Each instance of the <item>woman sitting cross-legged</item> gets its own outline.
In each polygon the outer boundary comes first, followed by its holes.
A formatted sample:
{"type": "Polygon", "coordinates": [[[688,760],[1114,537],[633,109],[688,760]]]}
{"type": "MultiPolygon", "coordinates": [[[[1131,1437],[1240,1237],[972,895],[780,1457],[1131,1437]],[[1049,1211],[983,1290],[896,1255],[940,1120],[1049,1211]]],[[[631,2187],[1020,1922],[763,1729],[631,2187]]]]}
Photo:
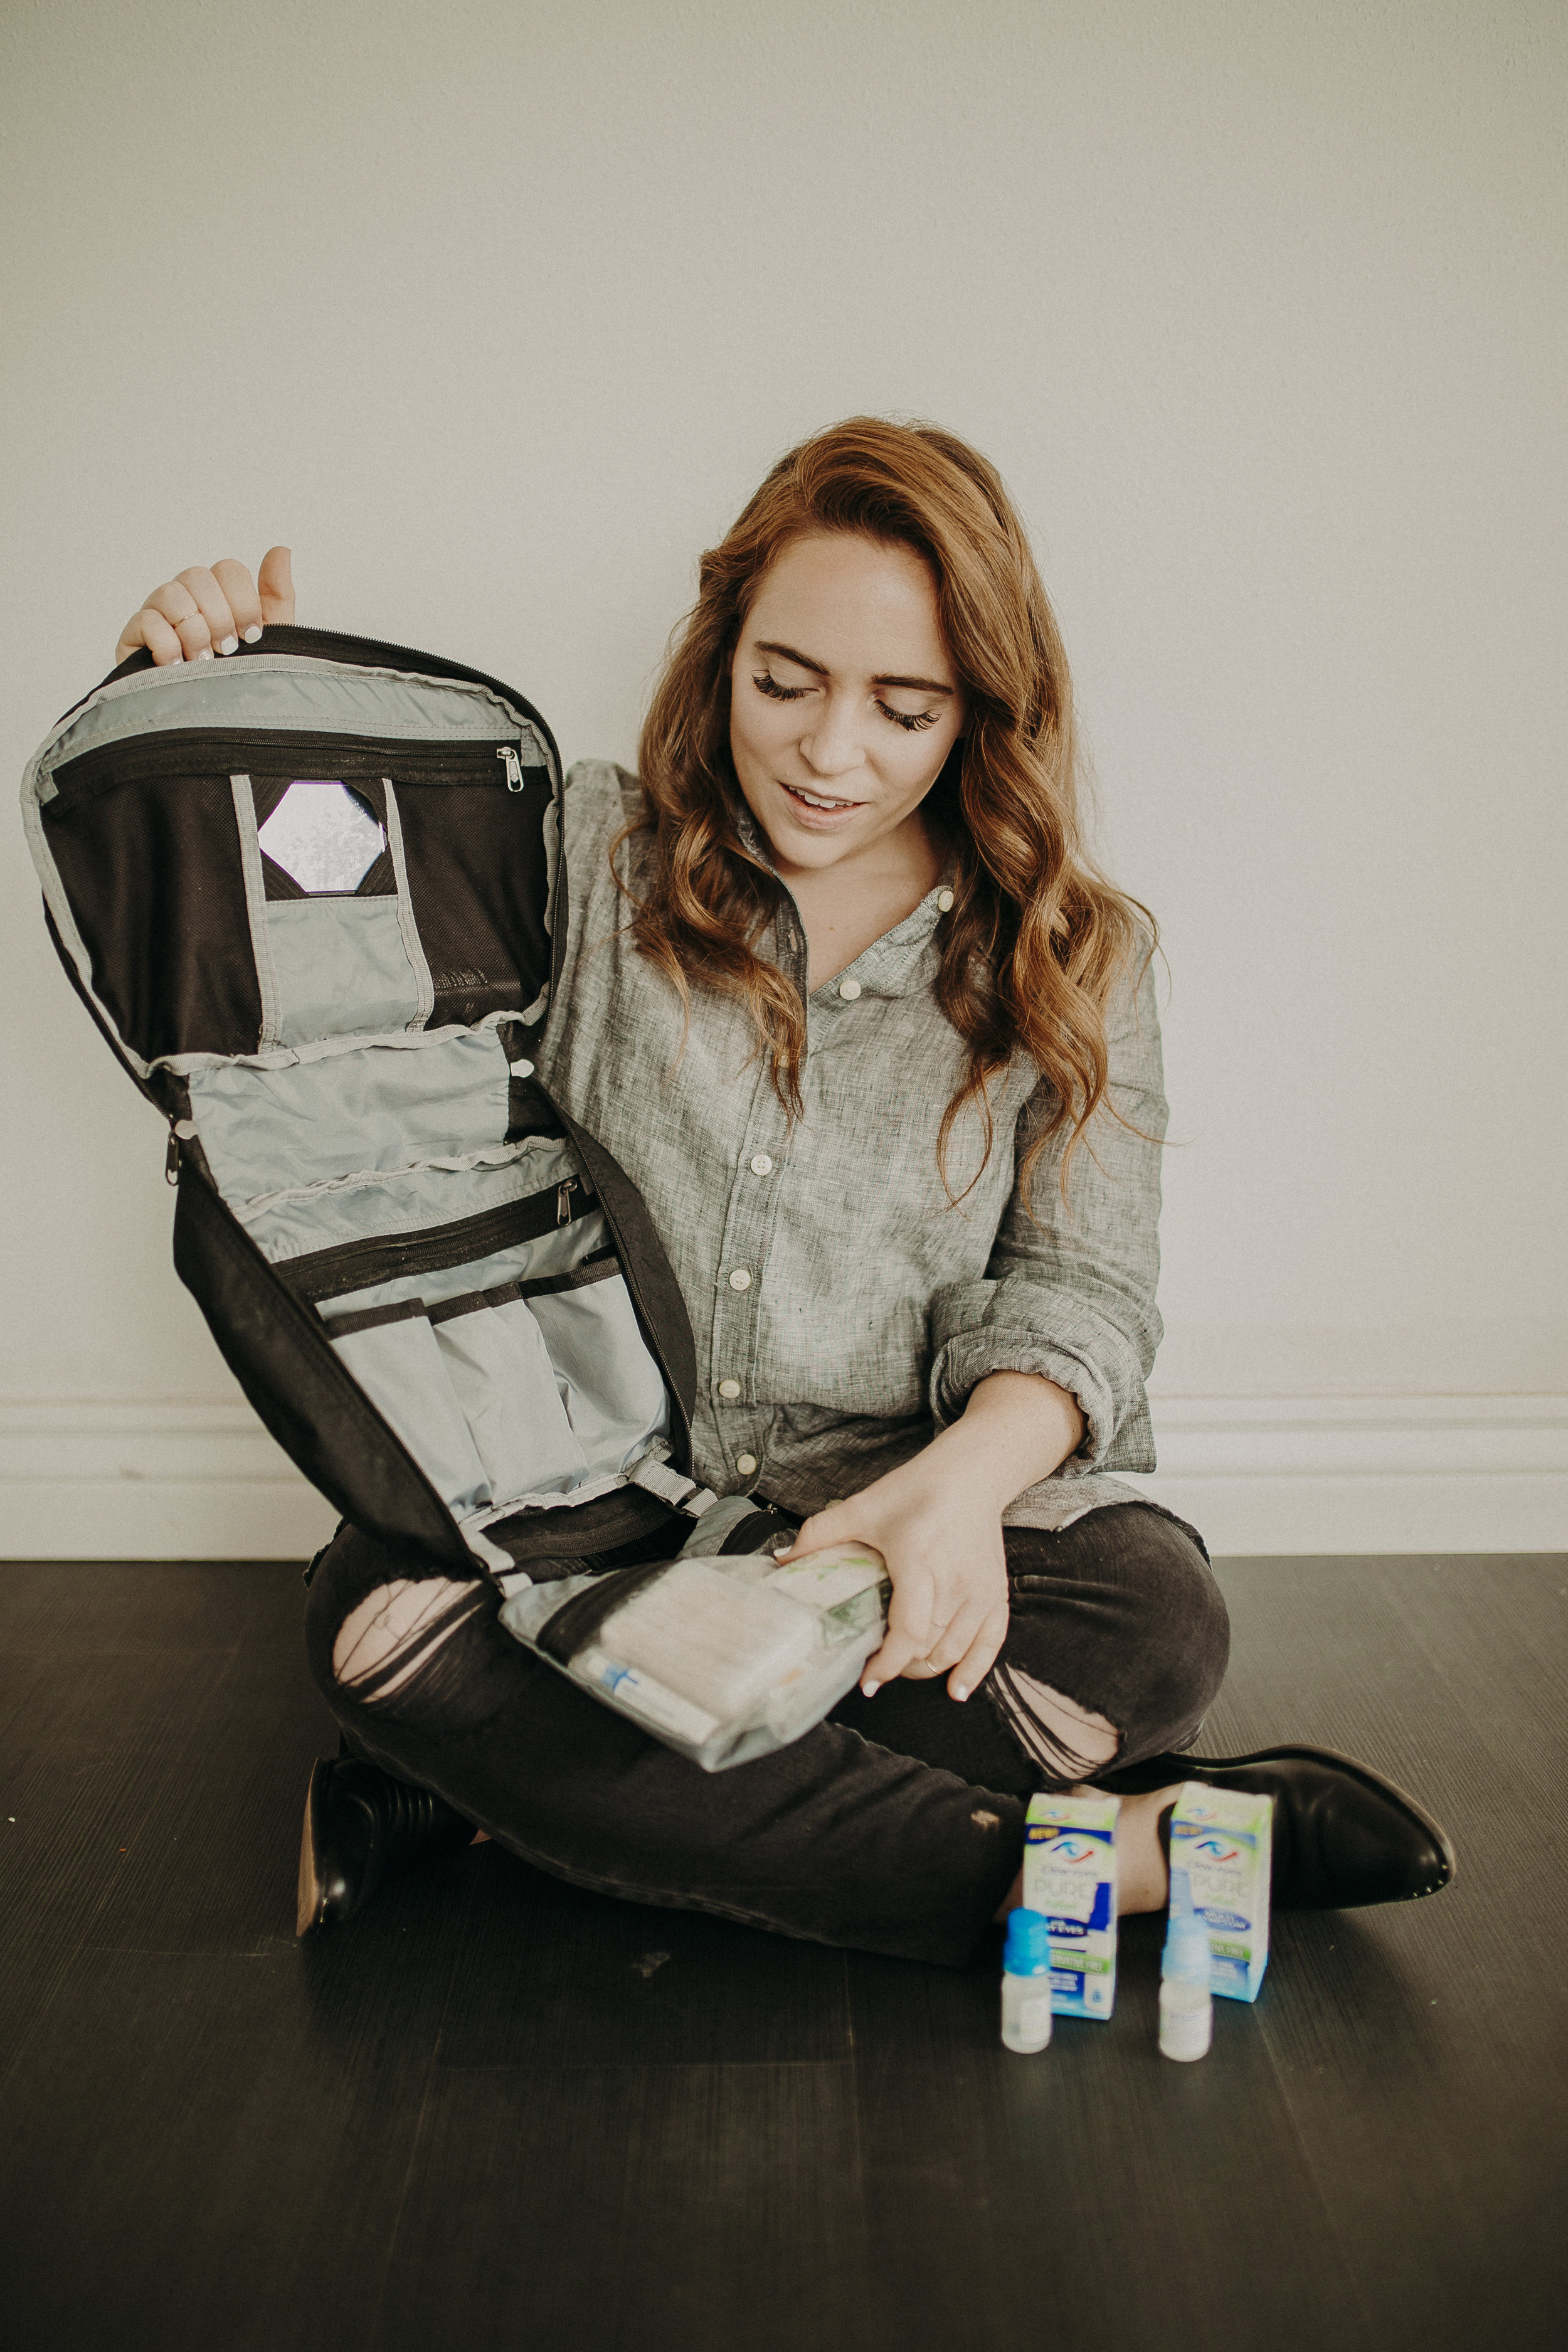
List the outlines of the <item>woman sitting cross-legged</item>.
{"type": "MultiPolygon", "coordinates": [[[[637,778],[599,762],[574,769],[563,799],[571,928],[539,1073],[552,1098],[612,1152],[641,1192],[679,1280],[699,1348],[693,1471],[719,1493],[755,1496],[746,1549],[859,1539],[884,1554],[893,1591],[886,1638],[858,1688],[792,1747],[710,1777],[597,1704],[510,1637],[491,1584],[426,1575],[351,1528],[329,1549],[309,1591],[308,1650],[348,1750],[312,1780],[301,1864],[300,1929],[349,1918],[392,1873],[484,1833],[562,1878],[642,1902],[706,1909],[779,1933],[957,1965],[1019,1892],[1028,1796],[1089,1783],[1121,1791],[1120,1900],[1124,1911],[1164,1906],[1169,1808],[1190,1778],[1273,1796],[1275,1904],[1324,1908],[1415,1897],[1448,1882],[1452,1850],[1417,1802],[1361,1764],[1305,1747],[1224,1760],[1193,1753],[1227,1663],[1227,1616],[1198,1534],[1116,1477],[1154,1466],[1144,1386],[1162,1329],[1154,1303],[1163,1100],[1150,918],[1097,872],[1081,842],[1068,665],[1021,522],[992,466],[947,433],[859,418],[816,436],[779,462],[701,571],[699,597],[652,701],[637,778]]],[[[293,613],[286,554],[274,550],[255,583],[238,563],[182,574],[134,616],[120,650],[192,659],[293,613]]]]}

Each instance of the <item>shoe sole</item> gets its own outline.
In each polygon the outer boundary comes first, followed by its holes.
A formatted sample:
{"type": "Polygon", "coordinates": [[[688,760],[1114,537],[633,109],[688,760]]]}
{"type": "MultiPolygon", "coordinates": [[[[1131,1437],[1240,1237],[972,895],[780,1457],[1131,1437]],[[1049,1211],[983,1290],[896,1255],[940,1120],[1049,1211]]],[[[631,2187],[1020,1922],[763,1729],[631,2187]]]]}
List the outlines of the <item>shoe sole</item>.
{"type": "Polygon", "coordinates": [[[305,1803],[297,1887],[296,1937],[300,1938],[324,1920],[325,1895],[317,1867],[317,1822],[331,1764],[319,1758],[313,1765],[305,1803]]]}
{"type": "Polygon", "coordinates": [[[1182,1757],[1177,1760],[1198,1769],[1187,1777],[1198,1778],[1206,1770],[1229,1772],[1266,1764],[1302,1759],[1330,1764],[1359,1781],[1363,1787],[1394,1801],[1432,1842],[1442,1857],[1443,1874],[1436,1884],[1403,1899],[1415,1900],[1447,1888],[1457,1875],[1457,1855],[1447,1834],[1407,1790],[1358,1760],[1339,1751],[1307,1746],[1279,1747],[1234,1758],[1182,1757]]]}

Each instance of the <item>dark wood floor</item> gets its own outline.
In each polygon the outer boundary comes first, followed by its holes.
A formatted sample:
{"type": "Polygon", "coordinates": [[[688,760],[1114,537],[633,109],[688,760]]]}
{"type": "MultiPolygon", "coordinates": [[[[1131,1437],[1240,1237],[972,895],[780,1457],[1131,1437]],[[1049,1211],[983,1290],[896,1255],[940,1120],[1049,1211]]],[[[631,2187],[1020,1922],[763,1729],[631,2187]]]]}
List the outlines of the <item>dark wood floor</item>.
{"type": "Polygon", "coordinates": [[[1158,1929],[1133,1924],[1111,2024],[1060,2022],[1050,2053],[1021,2061],[997,2044],[995,1951],[959,1975],[789,1943],[696,1916],[616,1906],[481,1849],[388,1891],[359,1927],[298,1947],[290,1930],[299,1820],[309,1759],[334,1740],[300,1661],[298,1572],[275,1564],[0,1566],[0,2245],[4,2334],[18,2352],[1188,2352],[1551,2347],[1568,2344],[1568,2106],[1567,1558],[1222,1562],[1237,1632],[1232,1675],[1205,1742],[1232,1751],[1289,1736],[1353,1750],[1423,1791],[1457,1838],[1460,1881],[1436,1901],[1366,1914],[1284,1917],[1258,2007],[1221,2003],[1210,2061],[1179,2069],[1153,2051],[1158,1929]]]}

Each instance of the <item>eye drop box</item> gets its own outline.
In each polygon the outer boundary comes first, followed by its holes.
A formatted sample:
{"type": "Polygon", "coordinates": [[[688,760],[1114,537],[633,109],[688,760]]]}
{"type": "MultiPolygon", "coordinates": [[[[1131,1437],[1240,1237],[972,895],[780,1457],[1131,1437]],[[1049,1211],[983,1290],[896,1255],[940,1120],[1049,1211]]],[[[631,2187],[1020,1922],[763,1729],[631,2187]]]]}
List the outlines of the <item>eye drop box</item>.
{"type": "Polygon", "coordinates": [[[1053,2013],[1109,2021],[1114,2005],[1117,1945],[1116,1827],[1120,1799],[1099,1791],[1084,1797],[1042,1793],[1032,1798],[1026,1814],[1023,1903],[1048,1920],[1053,2013]]]}
{"type": "Polygon", "coordinates": [[[1250,2002],[1256,2000],[1268,1959],[1272,1801],[1268,1796],[1187,1782],[1171,1815],[1170,1866],[1188,1872],[1194,1907],[1207,1926],[1211,1958],[1211,1993],[1250,2002]]]}

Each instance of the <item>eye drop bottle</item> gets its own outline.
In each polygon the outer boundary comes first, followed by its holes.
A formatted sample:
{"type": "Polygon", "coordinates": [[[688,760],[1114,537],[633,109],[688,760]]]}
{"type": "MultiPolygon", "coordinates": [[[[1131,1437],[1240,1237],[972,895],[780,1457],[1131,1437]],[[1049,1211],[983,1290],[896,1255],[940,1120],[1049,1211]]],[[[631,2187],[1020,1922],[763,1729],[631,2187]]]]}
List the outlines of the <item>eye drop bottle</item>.
{"type": "Polygon", "coordinates": [[[1001,2038],[1006,2049],[1029,2055],[1047,2048],[1052,2033],[1051,1984],[1047,1919],[1041,1914],[1019,1906],[1008,1914],[1004,1958],[1001,2038]]]}
{"type": "Polygon", "coordinates": [[[1210,1984],[1210,1952],[1206,1923],[1193,1908],[1188,1873],[1172,1870],[1167,1937],[1163,1949],[1159,2009],[1159,2047],[1163,2056],[1184,2063],[1206,2056],[1212,2042],[1213,2006],[1210,1984]]]}

